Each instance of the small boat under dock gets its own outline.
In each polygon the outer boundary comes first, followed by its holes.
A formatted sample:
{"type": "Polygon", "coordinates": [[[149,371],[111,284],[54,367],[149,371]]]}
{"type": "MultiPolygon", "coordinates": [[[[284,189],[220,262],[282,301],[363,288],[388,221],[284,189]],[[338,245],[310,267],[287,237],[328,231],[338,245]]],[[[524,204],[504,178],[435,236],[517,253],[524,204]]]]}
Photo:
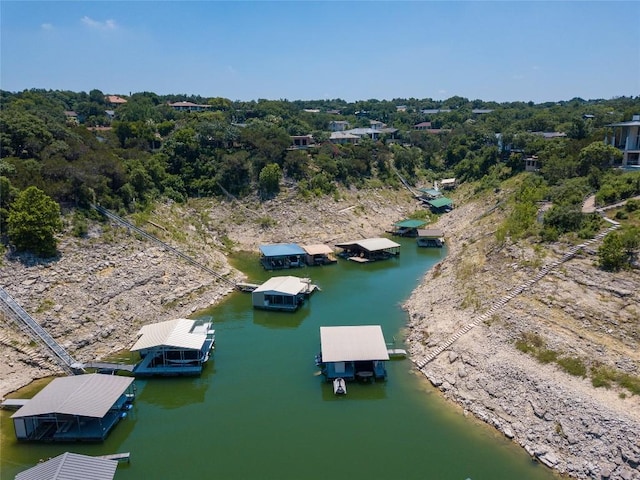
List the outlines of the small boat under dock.
{"type": "Polygon", "coordinates": [[[346,395],[347,391],[346,383],[344,379],[340,377],[339,378],[335,378],[333,381],[333,386],[334,394],[339,395],[346,395]]]}

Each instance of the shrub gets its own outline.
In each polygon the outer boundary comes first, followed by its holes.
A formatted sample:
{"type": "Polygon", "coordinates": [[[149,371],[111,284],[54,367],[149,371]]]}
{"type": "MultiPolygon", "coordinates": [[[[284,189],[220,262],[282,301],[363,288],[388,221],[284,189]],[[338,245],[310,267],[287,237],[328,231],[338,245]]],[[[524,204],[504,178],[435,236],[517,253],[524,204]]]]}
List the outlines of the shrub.
{"type": "Polygon", "coordinates": [[[637,210],[640,209],[640,200],[634,199],[632,199],[627,202],[625,206],[625,210],[628,212],[632,212],[637,210]]]}
{"type": "Polygon", "coordinates": [[[584,363],[580,358],[576,357],[564,357],[557,360],[557,364],[566,372],[574,376],[585,377],[587,372],[586,367],[584,363]]]}

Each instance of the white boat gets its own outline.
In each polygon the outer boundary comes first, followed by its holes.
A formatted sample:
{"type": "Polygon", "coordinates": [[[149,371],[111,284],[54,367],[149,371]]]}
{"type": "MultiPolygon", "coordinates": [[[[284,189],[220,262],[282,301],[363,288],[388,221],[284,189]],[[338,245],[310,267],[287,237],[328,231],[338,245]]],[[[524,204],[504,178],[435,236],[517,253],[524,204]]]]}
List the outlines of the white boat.
{"type": "Polygon", "coordinates": [[[333,386],[334,394],[339,395],[346,395],[347,391],[346,384],[345,380],[343,378],[339,377],[340,378],[335,378],[333,381],[333,386]]]}

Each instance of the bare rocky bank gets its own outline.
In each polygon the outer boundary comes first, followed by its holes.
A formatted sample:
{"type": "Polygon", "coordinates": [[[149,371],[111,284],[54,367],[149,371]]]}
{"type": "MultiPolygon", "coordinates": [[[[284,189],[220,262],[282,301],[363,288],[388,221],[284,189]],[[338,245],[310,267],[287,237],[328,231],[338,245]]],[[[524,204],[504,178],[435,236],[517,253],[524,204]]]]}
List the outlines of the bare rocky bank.
{"type": "MultiPolygon", "coordinates": [[[[462,406],[465,411],[494,426],[545,464],[568,476],[579,478],[640,479],[640,400],[621,388],[594,388],[589,379],[570,375],[553,363],[544,364],[515,348],[515,342],[524,335],[536,335],[549,349],[559,354],[614,367],[633,375],[640,375],[640,275],[638,271],[612,274],[596,269],[594,251],[587,251],[560,265],[456,341],[436,359],[423,367],[422,372],[449,399],[462,406]]],[[[439,224],[447,234],[449,252],[445,260],[430,272],[404,305],[410,315],[407,332],[407,342],[414,359],[420,359],[490,308],[512,290],[533,278],[543,266],[560,259],[570,246],[557,245],[549,249],[497,245],[494,234],[501,213],[472,202],[456,209],[440,220],[439,224]]]]}
{"type": "MultiPolygon", "coordinates": [[[[618,389],[594,389],[587,378],[572,377],[551,364],[544,365],[514,348],[514,341],[524,332],[536,331],[552,348],[608,363],[636,375],[640,375],[638,273],[604,274],[593,267],[593,258],[588,253],[563,264],[491,317],[491,321],[474,328],[423,369],[424,374],[451,400],[503,432],[549,466],[576,478],[640,479],[640,403],[635,395],[622,398],[618,389]]],[[[46,264],[26,258],[5,258],[0,265],[0,284],[80,362],[99,359],[129,349],[141,325],[186,316],[217,303],[230,292],[229,286],[161,248],[110,224],[93,224],[88,238],[63,237],[59,258],[46,264]]],[[[325,243],[376,236],[421,207],[405,192],[384,191],[346,192],[338,199],[300,201],[285,192],[273,201],[255,204],[201,200],[182,205],[163,205],[140,226],[232,280],[244,280],[244,275],[231,267],[225,253],[235,250],[257,251],[258,244],[272,242],[325,243]]],[[[496,247],[493,234],[501,213],[473,201],[454,210],[439,221],[447,236],[449,256],[429,273],[405,304],[408,313],[407,344],[414,360],[421,358],[508,292],[564,253],[563,245],[547,251],[512,246],[496,247]]],[[[36,379],[58,373],[52,361],[39,352],[5,317],[0,324],[0,395],[4,396],[36,379]]]]}

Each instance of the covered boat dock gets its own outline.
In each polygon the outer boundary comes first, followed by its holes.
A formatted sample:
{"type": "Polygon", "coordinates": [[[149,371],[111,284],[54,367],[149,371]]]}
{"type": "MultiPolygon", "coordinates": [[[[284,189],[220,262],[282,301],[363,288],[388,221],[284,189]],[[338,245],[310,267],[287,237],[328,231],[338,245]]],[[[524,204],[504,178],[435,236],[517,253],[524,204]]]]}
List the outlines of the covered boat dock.
{"type": "Polygon", "coordinates": [[[377,325],[366,325],[364,326],[331,326],[320,327],[320,337],[321,343],[320,364],[321,370],[326,379],[330,381],[337,378],[342,378],[346,380],[359,380],[385,379],[387,374],[385,364],[390,358],[381,327],[377,325]]]}
{"type": "Polygon", "coordinates": [[[330,246],[323,244],[315,244],[311,245],[306,245],[302,247],[306,254],[305,259],[306,264],[310,266],[333,264],[337,262],[337,259],[334,254],[333,250],[330,246]]]}
{"type": "Polygon", "coordinates": [[[423,220],[413,219],[407,219],[402,221],[394,223],[394,229],[391,233],[398,236],[407,237],[416,237],[418,230],[427,224],[427,221],[423,220]]]}
{"type": "Polygon", "coordinates": [[[434,213],[442,213],[450,211],[453,207],[453,201],[446,197],[440,197],[438,198],[426,201],[426,202],[434,213]]]}
{"type": "Polygon", "coordinates": [[[143,326],[138,333],[139,337],[131,349],[132,352],[139,352],[141,360],[134,368],[133,373],[138,376],[167,375],[199,375],[209,359],[215,343],[215,333],[210,322],[199,324],[194,320],[184,319],[177,319],[143,326]]]}
{"type": "Polygon", "coordinates": [[[43,462],[16,475],[15,480],[58,480],[82,478],[84,480],[113,480],[118,465],[118,461],[114,460],[68,452],[62,454],[43,462]]]}
{"type": "Polygon", "coordinates": [[[439,248],[443,247],[445,241],[444,236],[444,231],[437,229],[418,229],[417,234],[417,245],[420,247],[434,247],[439,248]]]}
{"type": "Polygon", "coordinates": [[[104,441],[111,430],[130,411],[135,396],[133,378],[113,375],[95,374],[73,376],[56,378],[31,399],[12,416],[16,438],[23,441],[104,441]]]}
{"type": "Polygon", "coordinates": [[[260,261],[263,266],[266,270],[272,270],[304,267],[304,259],[307,254],[303,248],[296,244],[290,243],[288,244],[275,244],[261,245],[259,248],[261,256],[260,261]]]}
{"type": "Polygon", "coordinates": [[[400,254],[400,244],[383,237],[352,241],[336,244],[336,247],[343,249],[341,256],[353,261],[361,262],[361,263],[391,258],[400,254]]]}
{"type": "Polygon", "coordinates": [[[279,276],[271,278],[255,289],[252,293],[252,303],[254,308],[270,310],[291,311],[295,311],[304,303],[305,299],[315,291],[318,287],[311,283],[311,279],[292,276],[279,276]]]}

